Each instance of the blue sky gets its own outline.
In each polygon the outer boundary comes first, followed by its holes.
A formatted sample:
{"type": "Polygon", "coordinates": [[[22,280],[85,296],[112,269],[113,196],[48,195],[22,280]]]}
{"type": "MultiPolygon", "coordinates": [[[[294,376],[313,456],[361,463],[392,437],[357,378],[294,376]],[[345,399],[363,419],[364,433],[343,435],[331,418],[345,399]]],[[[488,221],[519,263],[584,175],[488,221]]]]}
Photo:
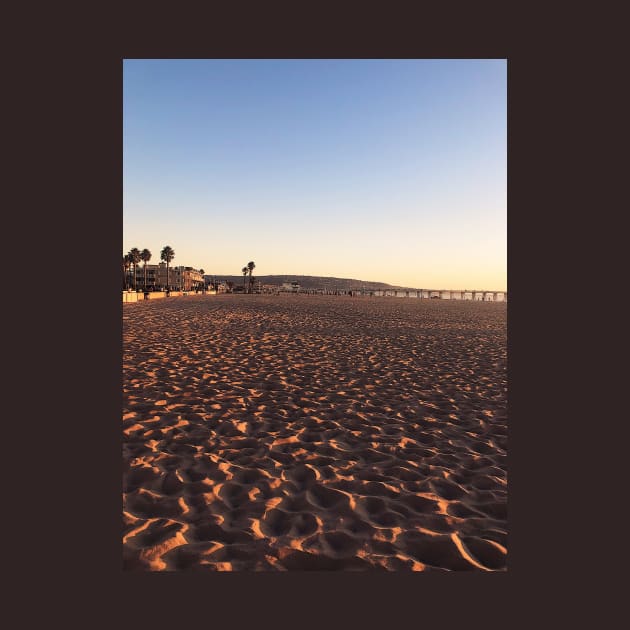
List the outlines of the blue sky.
{"type": "Polygon", "coordinates": [[[151,249],[155,263],[163,246],[168,244],[177,252],[173,264],[189,265],[217,275],[236,275],[249,260],[256,261],[256,274],[293,274],[347,277],[422,288],[450,288],[507,289],[507,62],[503,60],[124,60],[123,129],[124,156],[123,253],[134,247],[151,249]]]}

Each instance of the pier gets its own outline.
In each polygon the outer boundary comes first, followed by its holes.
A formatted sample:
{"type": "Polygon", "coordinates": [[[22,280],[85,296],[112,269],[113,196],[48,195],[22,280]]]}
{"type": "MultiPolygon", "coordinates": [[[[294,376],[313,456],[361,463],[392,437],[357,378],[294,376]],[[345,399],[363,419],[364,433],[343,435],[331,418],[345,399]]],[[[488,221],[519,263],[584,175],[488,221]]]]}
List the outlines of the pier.
{"type": "Polygon", "coordinates": [[[401,297],[431,299],[465,300],[482,301],[507,302],[507,291],[468,290],[470,289],[456,290],[432,289],[402,290],[379,290],[367,291],[364,289],[351,290],[353,295],[368,295],[388,297],[401,297]]]}

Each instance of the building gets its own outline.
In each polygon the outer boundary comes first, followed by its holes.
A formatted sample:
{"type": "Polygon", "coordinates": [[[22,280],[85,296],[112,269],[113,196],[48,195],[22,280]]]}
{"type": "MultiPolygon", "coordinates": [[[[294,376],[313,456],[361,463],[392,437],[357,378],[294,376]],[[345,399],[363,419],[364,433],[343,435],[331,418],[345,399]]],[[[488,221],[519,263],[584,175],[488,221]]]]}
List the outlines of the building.
{"type": "Polygon", "coordinates": [[[299,282],[295,281],[291,281],[293,282],[283,282],[282,285],[281,290],[284,291],[295,292],[299,292],[300,290],[300,286],[299,282]]]}
{"type": "MultiPolygon", "coordinates": [[[[203,289],[205,285],[203,277],[200,271],[186,266],[169,266],[168,273],[168,289],[188,291],[203,289]]],[[[145,290],[161,290],[167,288],[167,268],[166,263],[162,262],[158,264],[146,264],[146,288],[144,284],[145,270],[143,263],[138,265],[136,277],[138,289],[145,290]]],[[[129,286],[133,286],[133,272],[131,269],[129,286]]]]}

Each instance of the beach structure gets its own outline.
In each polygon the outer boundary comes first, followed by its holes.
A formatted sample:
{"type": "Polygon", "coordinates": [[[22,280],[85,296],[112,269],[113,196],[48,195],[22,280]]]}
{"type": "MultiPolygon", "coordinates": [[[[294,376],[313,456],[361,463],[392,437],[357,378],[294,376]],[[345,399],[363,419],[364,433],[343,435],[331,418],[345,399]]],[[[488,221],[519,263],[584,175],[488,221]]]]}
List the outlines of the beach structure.
{"type": "Polygon", "coordinates": [[[283,282],[281,287],[281,291],[287,292],[292,292],[296,293],[300,291],[300,286],[299,282],[295,281],[290,281],[292,282],[283,282]]]}
{"type": "MultiPolygon", "coordinates": [[[[183,291],[189,291],[197,289],[203,289],[205,285],[203,276],[200,271],[188,266],[171,266],[169,269],[169,284],[171,288],[176,288],[183,291]]],[[[143,290],[159,290],[167,288],[167,276],[166,263],[162,262],[158,264],[147,264],[146,269],[147,281],[145,287],[144,282],[144,267],[139,267],[139,271],[137,279],[137,288],[143,290]]]]}
{"type": "Polygon", "coordinates": [[[378,297],[400,297],[449,300],[463,300],[484,301],[507,302],[507,292],[499,291],[461,290],[428,289],[406,290],[402,290],[378,289],[370,292],[352,291],[356,295],[372,295],[378,297]]]}

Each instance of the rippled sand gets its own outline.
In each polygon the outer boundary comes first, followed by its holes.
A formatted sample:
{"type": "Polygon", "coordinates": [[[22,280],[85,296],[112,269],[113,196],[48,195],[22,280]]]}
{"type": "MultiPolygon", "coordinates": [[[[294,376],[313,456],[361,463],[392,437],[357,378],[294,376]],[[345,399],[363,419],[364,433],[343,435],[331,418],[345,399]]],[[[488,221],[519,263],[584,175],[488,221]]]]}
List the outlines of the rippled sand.
{"type": "Polygon", "coordinates": [[[507,456],[506,303],[289,295],[191,296],[123,305],[123,562],[125,570],[505,570],[507,549],[507,456]]]}

